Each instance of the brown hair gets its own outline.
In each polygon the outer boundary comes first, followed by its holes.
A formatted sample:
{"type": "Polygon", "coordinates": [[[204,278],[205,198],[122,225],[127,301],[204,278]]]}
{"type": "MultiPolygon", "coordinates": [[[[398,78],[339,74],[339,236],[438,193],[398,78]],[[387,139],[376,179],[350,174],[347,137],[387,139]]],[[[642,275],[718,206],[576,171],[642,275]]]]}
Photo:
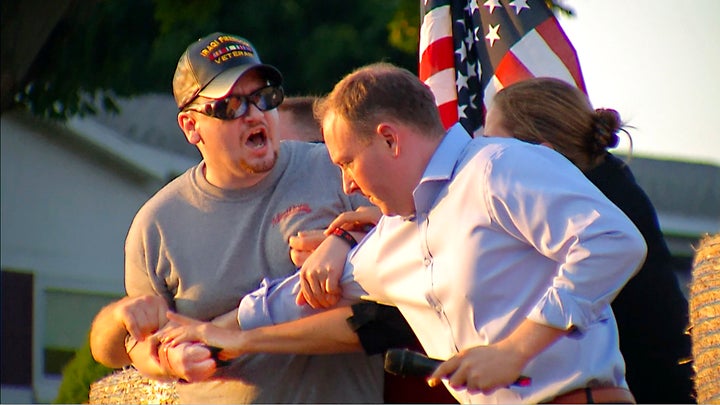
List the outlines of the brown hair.
{"type": "Polygon", "coordinates": [[[573,86],[561,80],[553,78],[533,78],[516,83],[501,90],[494,96],[492,108],[498,108],[502,116],[502,126],[517,138],[524,141],[537,144],[547,142],[582,170],[586,171],[596,166],[605,155],[608,148],[616,147],[619,141],[617,133],[624,125],[617,111],[610,109],[594,109],[585,93],[573,86]]]}
{"type": "Polygon", "coordinates": [[[445,133],[432,91],[413,74],[407,70],[388,63],[376,63],[359,68],[339,81],[330,94],[315,104],[315,116],[320,122],[329,111],[343,117],[360,137],[369,137],[381,120],[394,120],[417,128],[419,133],[428,136],[441,136],[445,133]]]}
{"type": "Polygon", "coordinates": [[[293,119],[297,125],[295,129],[301,136],[303,140],[310,141],[322,141],[320,124],[315,118],[313,114],[313,105],[318,98],[313,96],[293,96],[284,98],[283,103],[278,106],[278,111],[282,113],[286,112],[291,114],[293,119]]]}

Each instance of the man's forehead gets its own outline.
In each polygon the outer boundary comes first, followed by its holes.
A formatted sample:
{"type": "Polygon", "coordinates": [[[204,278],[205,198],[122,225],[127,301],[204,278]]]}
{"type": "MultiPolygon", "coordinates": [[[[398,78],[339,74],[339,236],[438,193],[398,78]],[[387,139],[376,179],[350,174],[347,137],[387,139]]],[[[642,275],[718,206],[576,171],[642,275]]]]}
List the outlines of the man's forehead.
{"type": "Polygon", "coordinates": [[[348,148],[348,142],[349,138],[343,133],[347,130],[347,127],[342,119],[338,117],[333,111],[328,111],[323,118],[321,124],[323,135],[328,151],[333,162],[337,162],[344,157],[342,156],[348,148]]]}
{"type": "Polygon", "coordinates": [[[334,131],[332,127],[334,124],[329,114],[327,114],[322,118],[321,125],[321,130],[323,137],[325,140],[326,144],[332,144],[334,140],[333,135],[334,135],[334,131]]]}

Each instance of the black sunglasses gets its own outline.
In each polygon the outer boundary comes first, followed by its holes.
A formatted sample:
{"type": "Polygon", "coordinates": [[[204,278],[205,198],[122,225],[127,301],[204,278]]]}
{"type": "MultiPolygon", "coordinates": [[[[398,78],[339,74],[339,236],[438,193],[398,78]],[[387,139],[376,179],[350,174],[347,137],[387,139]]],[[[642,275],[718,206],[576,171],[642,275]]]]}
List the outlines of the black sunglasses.
{"type": "Polygon", "coordinates": [[[284,99],[284,92],[281,86],[268,85],[246,96],[231,95],[223,99],[215,100],[204,104],[192,105],[187,106],[184,110],[198,112],[208,116],[224,120],[233,120],[241,117],[246,114],[249,109],[250,103],[254,105],[261,111],[266,111],[271,110],[279,106],[284,99]]]}

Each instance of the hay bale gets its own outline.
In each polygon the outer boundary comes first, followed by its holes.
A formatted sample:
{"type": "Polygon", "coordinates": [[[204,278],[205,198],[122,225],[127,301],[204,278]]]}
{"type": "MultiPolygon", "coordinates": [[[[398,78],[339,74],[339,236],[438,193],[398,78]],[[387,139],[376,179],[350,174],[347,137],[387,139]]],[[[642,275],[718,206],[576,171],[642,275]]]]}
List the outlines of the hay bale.
{"type": "Polygon", "coordinates": [[[696,371],[695,382],[698,403],[705,403],[720,404],[720,233],[712,236],[708,235],[701,239],[693,262],[692,279],[689,288],[690,332],[692,339],[692,350],[694,366],[696,371]]]}
{"type": "Polygon", "coordinates": [[[107,376],[91,384],[89,394],[89,404],[177,404],[179,401],[178,395],[175,389],[175,383],[168,383],[162,382],[145,377],[133,367],[126,367],[107,376]]]}

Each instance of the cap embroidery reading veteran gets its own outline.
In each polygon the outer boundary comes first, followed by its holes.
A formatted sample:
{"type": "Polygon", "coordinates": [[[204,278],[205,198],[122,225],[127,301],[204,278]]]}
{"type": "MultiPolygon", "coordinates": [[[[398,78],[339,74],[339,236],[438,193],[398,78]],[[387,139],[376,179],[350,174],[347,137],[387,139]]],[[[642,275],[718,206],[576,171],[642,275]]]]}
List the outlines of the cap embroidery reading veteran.
{"type": "Polygon", "coordinates": [[[181,57],[178,63],[173,80],[173,91],[176,103],[181,110],[197,97],[201,96],[213,99],[218,99],[226,97],[237,80],[245,73],[251,69],[260,71],[268,81],[275,85],[281,85],[283,80],[281,73],[273,66],[262,63],[257,52],[251,43],[245,39],[237,36],[220,33],[215,33],[205,37],[190,45],[181,57]]]}

